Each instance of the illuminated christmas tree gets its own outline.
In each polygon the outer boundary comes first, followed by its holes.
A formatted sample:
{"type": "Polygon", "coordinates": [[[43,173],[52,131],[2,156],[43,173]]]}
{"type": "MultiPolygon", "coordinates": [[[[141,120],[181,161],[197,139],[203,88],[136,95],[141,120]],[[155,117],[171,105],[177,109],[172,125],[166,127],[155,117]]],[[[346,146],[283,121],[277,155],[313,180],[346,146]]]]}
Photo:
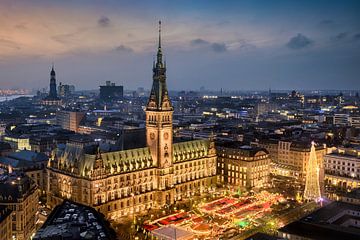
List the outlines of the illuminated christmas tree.
{"type": "Polygon", "coordinates": [[[319,171],[320,173],[320,167],[317,160],[315,148],[315,144],[313,141],[312,143],[309,160],[307,165],[306,174],[306,179],[304,195],[304,200],[317,201],[321,200],[320,180],[320,176],[319,171]]]}

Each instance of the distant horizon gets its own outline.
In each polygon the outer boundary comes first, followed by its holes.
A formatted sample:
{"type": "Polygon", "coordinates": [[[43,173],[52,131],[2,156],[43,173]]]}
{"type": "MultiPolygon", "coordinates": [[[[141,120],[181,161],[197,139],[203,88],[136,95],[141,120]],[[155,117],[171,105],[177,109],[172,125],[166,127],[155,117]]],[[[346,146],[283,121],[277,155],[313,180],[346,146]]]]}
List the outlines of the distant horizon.
{"type": "MultiPolygon", "coordinates": [[[[360,94],[360,89],[270,89],[271,93],[284,92],[288,92],[295,91],[300,93],[305,92],[305,93],[312,92],[335,92],[354,93],[359,92],[360,94]]],[[[236,90],[222,89],[222,93],[226,93],[249,92],[269,92],[269,89],[240,89],[236,90]]],[[[198,89],[181,89],[177,90],[169,89],[169,92],[183,92],[181,91],[190,92],[190,91],[197,92],[209,92],[220,93],[221,89],[206,89],[202,90],[198,89]]],[[[30,92],[28,93],[35,93],[38,91],[42,92],[41,91],[45,89],[44,88],[38,89],[36,89],[14,88],[10,89],[11,90],[26,90],[30,92]]],[[[99,91],[99,89],[76,89],[76,85],[75,87],[75,92],[79,92],[86,91],[90,92],[95,91],[99,91]]],[[[127,89],[126,86],[120,85],[124,87],[124,92],[133,92],[138,90],[138,88],[142,88],[143,87],[139,87],[135,89],[127,89]]],[[[24,93],[22,94],[16,93],[12,94],[7,95],[9,96],[14,95],[30,95],[32,94],[24,93]]],[[[147,92],[151,90],[150,88],[144,88],[144,91],[148,91],[147,92]]],[[[0,90],[7,90],[9,89],[4,89],[0,88],[0,90]]],[[[47,92],[48,88],[44,90],[47,92]]]]}

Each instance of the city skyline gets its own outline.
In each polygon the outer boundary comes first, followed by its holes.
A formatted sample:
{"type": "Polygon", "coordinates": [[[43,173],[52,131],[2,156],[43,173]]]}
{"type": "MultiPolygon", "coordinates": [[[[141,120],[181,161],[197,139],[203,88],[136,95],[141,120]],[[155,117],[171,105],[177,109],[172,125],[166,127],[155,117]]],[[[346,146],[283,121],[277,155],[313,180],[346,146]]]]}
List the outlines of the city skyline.
{"type": "Polygon", "coordinates": [[[271,1],[259,0],[195,1],[71,0],[0,0],[0,240],[19,240],[86,239],[107,240],[126,239],[140,240],[281,239],[285,240],[304,239],[360,239],[360,67],[360,18],[358,1],[271,1]]]}
{"type": "Polygon", "coordinates": [[[157,38],[154,33],[158,19],[163,20],[163,46],[168,66],[168,80],[169,90],[198,89],[203,86],[211,90],[225,89],[248,90],[285,89],[359,89],[358,76],[360,72],[356,65],[360,58],[360,18],[355,14],[360,5],[355,1],[348,1],[340,3],[330,3],[319,1],[312,3],[279,2],[273,5],[262,1],[250,2],[246,1],[242,2],[229,1],[226,5],[210,1],[171,3],[160,1],[153,3],[143,2],[135,4],[125,1],[107,1],[101,4],[94,1],[61,2],[31,1],[19,1],[15,3],[4,0],[2,4],[0,21],[5,25],[0,31],[0,74],[1,88],[27,87],[34,89],[45,88],[48,84],[48,73],[53,61],[57,72],[58,82],[77,85],[77,89],[96,89],[107,80],[112,81],[129,89],[144,88],[149,90],[151,83],[151,61],[155,55],[154,48],[157,38]]]}

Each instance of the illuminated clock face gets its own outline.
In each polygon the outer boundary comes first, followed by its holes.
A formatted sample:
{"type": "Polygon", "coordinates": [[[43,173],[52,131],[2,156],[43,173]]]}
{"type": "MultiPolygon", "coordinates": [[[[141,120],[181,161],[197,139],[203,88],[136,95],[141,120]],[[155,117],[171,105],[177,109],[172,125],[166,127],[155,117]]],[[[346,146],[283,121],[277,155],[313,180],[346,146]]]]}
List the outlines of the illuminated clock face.
{"type": "Polygon", "coordinates": [[[166,132],[165,134],[164,132],[164,139],[166,139],[167,140],[169,136],[170,135],[166,132]]]}
{"type": "Polygon", "coordinates": [[[154,133],[150,133],[150,137],[152,140],[155,139],[155,134],[154,133]]]}

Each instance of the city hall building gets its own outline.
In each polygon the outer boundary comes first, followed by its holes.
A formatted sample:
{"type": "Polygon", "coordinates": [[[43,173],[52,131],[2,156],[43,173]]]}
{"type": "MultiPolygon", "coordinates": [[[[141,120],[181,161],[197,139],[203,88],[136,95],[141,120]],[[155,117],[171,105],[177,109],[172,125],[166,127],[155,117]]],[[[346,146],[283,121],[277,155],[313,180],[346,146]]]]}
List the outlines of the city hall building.
{"type": "Polygon", "coordinates": [[[166,83],[166,65],[163,61],[163,57],[161,45],[161,23],[159,23],[159,38],[157,58],[153,65],[153,83],[149,99],[146,108],[146,147],[119,151],[104,152],[97,148],[74,143],[69,143],[57,148],[49,162],[48,171],[48,193],[47,198],[49,207],[53,207],[62,202],[63,199],[69,199],[95,208],[101,212],[108,218],[114,219],[136,213],[153,208],[159,208],[195,194],[201,194],[209,190],[212,185],[216,183],[216,151],[213,140],[198,140],[173,143],[173,108],[168,93],[166,83]]]}

